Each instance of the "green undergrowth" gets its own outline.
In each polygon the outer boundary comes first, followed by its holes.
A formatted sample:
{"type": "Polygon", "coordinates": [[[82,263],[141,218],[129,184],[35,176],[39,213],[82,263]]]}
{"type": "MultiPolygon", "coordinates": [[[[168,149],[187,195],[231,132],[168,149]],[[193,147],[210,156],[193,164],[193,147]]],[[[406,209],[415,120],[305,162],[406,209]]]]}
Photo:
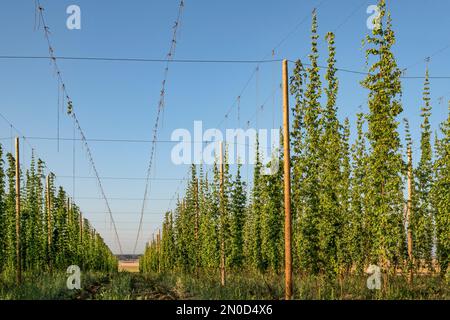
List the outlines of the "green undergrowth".
{"type": "Polygon", "coordinates": [[[0,275],[0,300],[62,300],[79,299],[82,295],[87,296],[89,291],[96,285],[100,286],[104,283],[110,281],[110,276],[99,273],[82,273],[81,278],[82,287],[81,290],[69,290],[66,283],[68,277],[65,272],[58,271],[51,273],[27,273],[23,274],[23,278],[21,286],[16,284],[15,274],[10,272],[5,272],[0,275]]]}
{"type": "MultiPolygon", "coordinates": [[[[370,299],[405,300],[418,300],[429,299],[446,300],[450,299],[450,287],[448,281],[437,276],[419,276],[415,278],[413,285],[409,285],[403,276],[390,277],[386,286],[382,286],[381,290],[368,290],[366,282],[367,276],[350,276],[341,280],[331,281],[320,277],[297,275],[294,281],[294,299],[307,300],[365,300],[370,299]]],[[[228,275],[225,287],[220,286],[220,274],[185,275],[175,274],[155,275],[151,276],[167,287],[174,288],[175,292],[183,299],[201,299],[224,300],[238,299],[251,300],[257,299],[270,300],[284,299],[284,277],[280,275],[266,275],[242,272],[228,275]]]]}
{"type": "MultiPolygon", "coordinates": [[[[174,273],[158,274],[154,273],[146,274],[123,272],[107,275],[99,273],[84,273],[81,278],[82,286],[81,290],[68,290],[66,284],[67,276],[64,272],[24,274],[22,285],[17,286],[15,282],[15,275],[11,273],[4,273],[0,275],[0,299],[5,300],[171,300],[175,299],[226,300],[252,300],[256,299],[267,300],[273,300],[284,299],[284,279],[282,275],[274,274],[270,275],[241,271],[227,274],[225,287],[221,286],[218,272],[192,274],[174,273]]],[[[416,276],[413,284],[409,285],[405,277],[401,276],[390,277],[386,285],[383,284],[381,290],[368,290],[366,284],[367,276],[351,276],[333,281],[318,276],[294,275],[294,299],[305,300],[359,300],[363,299],[410,300],[425,300],[429,299],[450,300],[450,286],[448,280],[432,275],[416,276]]]]}

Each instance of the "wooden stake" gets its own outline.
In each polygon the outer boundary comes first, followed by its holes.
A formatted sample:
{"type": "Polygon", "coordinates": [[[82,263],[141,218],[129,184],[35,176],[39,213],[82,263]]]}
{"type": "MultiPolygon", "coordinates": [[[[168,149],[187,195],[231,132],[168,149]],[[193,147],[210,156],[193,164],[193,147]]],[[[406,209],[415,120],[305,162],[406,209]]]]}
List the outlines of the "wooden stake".
{"type": "Polygon", "coordinates": [[[80,243],[84,242],[83,241],[83,216],[81,212],[80,213],[80,223],[79,221],[80,225],[80,243]]]}
{"type": "Polygon", "coordinates": [[[413,262],[412,245],[413,247],[412,238],[411,224],[412,206],[412,189],[413,191],[412,182],[413,176],[412,157],[412,153],[411,148],[412,147],[408,146],[407,154],[408,158],[408,171],[407,175],[408,183],[407,182],[408,188],[408,196],[406,216],[408,228],[407,234],[408,250],[408,255],[410,266],[408,281],[411,284],[413,280],[413,262]]]}
{"type": "Polygon", "coordinates": [[[47,237],[48,247],[50,248],[52,238],[51,235],[51,210],[50,205],[51,207],[50,200],[50,177],[51,176],[47,175],[46,180],[46,195],[47,215],[47,237]]]}
{"type": "Polygon", "coordinates": [[[94,249],[95,248],[97,247],[96,243],[97,245],[96,240],[96,231],[95,228],[92,232],[92,237],[94,245],[94,249]]]}
{"type": "Polygon", "coordinates": [[[20,147],[18,136],[15,140],[16,162],[16,181],[15,185],[16,199],[16,265],[17,263],[16,278],[17,284],[21,284],[22,280],[22,272],[21,253],[20,228],[21,230],[20,215],[20,157],[19,147],[20,147]]]}
{"type": "Polygon", "coordinates": [[[199,194],[198,182],[198,178],[196,178],[195,181],[194,191],[195,205],[195,220],[194,231],[196,243],[198,241],[199,223],[199,199],[198,192],[199,194]]]}
{"type": "Polygon", "coordinates": [[[161,231],[159,228],[157,236],[157,245],[158,263],[158,273],[162,272],[161,271],[161,231]]]}
{"type": "Polygon", "coordinates": [[[67,199],[67,224],[68,226],[71,225],[71,200],[69,196],[67,199]]]}
{"type": "Polygon", "coordinates": [[[195,202],[195,224],[194,228],[195,244],[195,265],[196,265],[195,269],[196,277],[198,277],[199,269],[198,271],[199,263],[199,188],[198,184],[199,184],[198,178],[195,178],[194,194],[195,202]]]}
{"type": "Polygon", "coordinates": [[[46,195],[47,215],[47,233],[48,257],[49,267],[51,271],[52,269],[51,252],[52,234],[52,230],[51,211],[51,207],[50,186],[50,175],[47,175],[46,180],[46,195]]]}
{"type": "Polygon", "coordinates": [[[220,260],[221,282],[221,286],[225,286],[226,282],[225,263],[225,255],[224,222],[225,217],[224,196],[224,175],[223,146],[223,142],[220,142],[220,159],[219,157],[220,165],[220,209],[221,207],[220,213],[221,217],[220,246],[220,260]]]}
{"type": "Polygon", "coordinates": [[[283,93],[283,121],[284,155],[284,195],[285,217],[285,300],[292,300],[293,283],[292,282],[292,253],[291,236],[292,232],[291,219],[291,199],[290,166],[290,146],[289,123],[289,102],[288,67],[287,59],[282,61],[282,79],[283,85],[282,89],[283,93]]]}

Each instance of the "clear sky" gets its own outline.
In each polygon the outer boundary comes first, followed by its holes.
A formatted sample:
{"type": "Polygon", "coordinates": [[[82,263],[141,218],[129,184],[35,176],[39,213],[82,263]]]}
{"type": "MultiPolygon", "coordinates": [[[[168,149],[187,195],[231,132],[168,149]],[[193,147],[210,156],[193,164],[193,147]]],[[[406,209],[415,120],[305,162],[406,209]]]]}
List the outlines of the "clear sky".
{"type": "MultiPolygon", "coordinates": [[[[368,31],[366,24],[369,15],[366,10],[376,0],[239,0],[186,0],[175,59],[235,60],[255,60],[272,57],[272,49],[285,39],[275,51],[274,58],[305,59],[310,47],[310,14],[313,8],[321,4],[318,10],[321,64],[326,64],[326,45],[324,37],[327,31],[336,31],[337,67],[364,71],[365,60],[361,42],[368,31]]],[[[164,59],[169,49],[173,26],[178,10],[178,0],[69,0],[42,0],[56,56],[77,56],[164,59]],[[81,8],[81,30],[67,30],[66,25],[66,8],[73,3],[81,8]]],[[[221,129],[243,127],[250,120],[250,126],[256,128],[279,128],[281,121],[281,98],[277,89],[281,74],[281,63],[262,64],[241,96],[239,123],[235,107],[226,120],[224,116],[256,68],[251,64],[171,64],[166,90],[166,104],[158,139],[169,140],[173,129],[184,128],[193,131],[193,120],[203,120],[203,128],[214,128],[223,120],[221,129]]],[[[106,62],[90,61],[60,61],[59,65],[79,119],[88,139],[151,139],[165,65],[160,63],[106,62]]],[[[26,136],[55,138],[57,134],[57,81],[49,60],[0,60],[0,112],[26,136]]],[[[397,40],[395,52],[400,68],[409,67],[407,76],[423,76],[425,69],[424,58],[434,54],[429,65],[431,76],[450,76],[448,60],[450,53],[450,2],[446,0],[389,0],[388,6],[392,13],[397,40]]],[[[102,180],[117,225],[124,252],[131,253],[135,242],[151,145],[146,143],[89,142],[100,177],[138,178],[133,180],[106,179],[102,180]]],[[[29,139],[30,143],[63,185],[113,250],[118,252],[104,202],[100,195],[95,179],[76,179],[74,191],[71,177],[74,167],[72,141],[61,141],[59,153],[55,141],[29,139]]],[[[0,15],[0,56],[11,55],[42,56],[49,54],[42,28],[35,31],[35,9],[33,0],[2,0],[0,15]]],[[[159,227],[163,216],[180,182],[175,180],[154,180],[152,184],[137,252],[142,252],[146,242],[159,227]]],[[[354,135],[356,112],[367,109],[366,101],[367,93],[360,86],[361,75],[339,73],[340,89],[338,100],[339,118],[349,117],[354,135]]],[[[404,79],[403,84],[403,116],[410,119],[415,149],[420,144],[420,110],[423,79],[404,79]]],[[[170,158],[172,143],[159,143],[151,177],[179,179],[185,177],[188,167],[173,165],[170,158]]],[[[450,79],[433,79],[431,83],[433,114],[431,120],[433,131],[446,118],[447,102],[450,98],[450,79]]],[[[75,176],[92,177],[93,173],[81,143],[75,143],[75,176]]],[[[60,110],[60,137],[73,138],[74,127],[69,117],[60,110]]],[[[11,148],[11,131],[9,126],[0,118],[0,141],[8,152],[11,148]]],[[[31,149],[24,143],[23,162],[29,164],[31,149]]],[[[252,170],[244,166],[244,177],[252,170]]]]}

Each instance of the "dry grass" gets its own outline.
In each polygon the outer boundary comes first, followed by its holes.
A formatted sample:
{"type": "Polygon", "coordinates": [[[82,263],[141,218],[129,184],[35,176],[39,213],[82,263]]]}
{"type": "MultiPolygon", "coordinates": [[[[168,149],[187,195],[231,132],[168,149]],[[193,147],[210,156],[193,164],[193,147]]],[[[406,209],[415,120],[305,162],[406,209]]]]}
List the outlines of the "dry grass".
{"type": "Polygon", "coordinates": [[[119,263],[119,272],[128,272],[135,273],[139,272],[139,260],[120,260],[119,263]]]}

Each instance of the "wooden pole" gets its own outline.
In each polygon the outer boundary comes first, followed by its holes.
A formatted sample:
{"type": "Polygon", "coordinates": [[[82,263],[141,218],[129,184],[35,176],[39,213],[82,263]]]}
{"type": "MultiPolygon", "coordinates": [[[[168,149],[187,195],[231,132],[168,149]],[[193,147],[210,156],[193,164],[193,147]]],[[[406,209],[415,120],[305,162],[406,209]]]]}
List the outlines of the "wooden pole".
{"type": "Polygon", "coordinates": [[[412,204],[412,191],[413,189],[412,184],[413,176],[412,178],[413,173],[412,160],[412,153],[411,148],[412,147],[408,146],[407,154],[408,158],[408,171],[407,175],[408,183],[407,182],[408,188],[408,196],[406,216],[408,228],[407,236],[408,248],[408,256],[410,265],[409,268],[409,275],[408,280],[411,285],[413,278],[413,258],[412,249],[413,244],[411,226],[412,204]]]}
{"type": "Polygon", "coordinates": [[[162,230],[158,229],[157,240],[157,244],[158,262],[158,273],[162,272],[161,271],[161,231],[162,230]]]}
{"type": "Polygon", "coordinates": [[[289,102],[288,67],[287,59],[282,61],[282,79],[283,85],[282,89],[283,93],[283,115],[284,161],[284,195],[285,217],[285,300],[292,300],[293,283],[292,282],[292,250],[291,237],[292,233],[291,218],[291,193],[290,170],[290,146],[289,123],[289,102]]]}
{"type": "Polygon", "coordinates": [[[97,247],[96,243],[97,245],[96,240],[96,231],[94,228],[92,236],[93,239],[94,247],[95,249],[97,247]]]}
{"type": "Polygon", "coordinates": [[[52,238],[51,235],[51,214],[50,191],[50,177],[51,176],[47,175],[46,180],[46,194],[47,214],[47,237],[48,247],[50,248],[52,238]]]}
{"type": "Polygon", "coordinates": [[[198,178],[196,178],[195,181],[194,189],[195,207],[195,224],[194,229],[196,243],[198,241],[199,223],[199,197],[198,192],[199,194],[198,182],[198,178]]]}
{"type": "Polygon", "coordinates": [[[80,225],[80,243],[84,242],[83,241],[83,216],[81,212],[80,213],[80,219],[79,217],[80,223],[79,221],[80,225]]]}
{"type": "Polygon", "coordinates": [[[225,263],[225,241],[224,236],[225,238],[224,229],[225,212],[224,199],[224,175],[223,146],[223,142],[220,142],[220,159],[219,157],[220,165],[220,213],[221,219],[220,217],[221,222],[220,231],[220,260],[221,282],[221,286],[225,286],[226,282],[225,263]]]}
{"type": "Polygon", "coordinates": [[[194,228],[195,244],[195,265],[196,265],[195,269],[196,277],[198,277],[199,273],[199,183],[198,178],[195,178],[194,194],[195,200],[195,224],[194,228]]]}
{"type": "Polygon", "coordinates": [[[50,175],[47,175],[46,180],[46,195],[47,215],[47,245],[48,257],[49,267],[51,271],[52,269],[51,252],[52,234],[52,230],[51,211],[51,207],[50,186],[50,175]]]}
{"type": "Polygon", "coordinates": [[[67,225],[70,226],[71,224],[71,200],[69,196],[67,199],[67,225]]]}
{"type": "Polygon", "coordinates": [[[16,162],[16,181],[15,185],[16,199],[16,265],[17,263],[16,278],[17,284],[21,284],[22,280],[22,272],[21,253],[20,228],[21,230],[20,215],[20,154],[19,149],[20,145],[18,136],[15,140],[16,162]]]}

